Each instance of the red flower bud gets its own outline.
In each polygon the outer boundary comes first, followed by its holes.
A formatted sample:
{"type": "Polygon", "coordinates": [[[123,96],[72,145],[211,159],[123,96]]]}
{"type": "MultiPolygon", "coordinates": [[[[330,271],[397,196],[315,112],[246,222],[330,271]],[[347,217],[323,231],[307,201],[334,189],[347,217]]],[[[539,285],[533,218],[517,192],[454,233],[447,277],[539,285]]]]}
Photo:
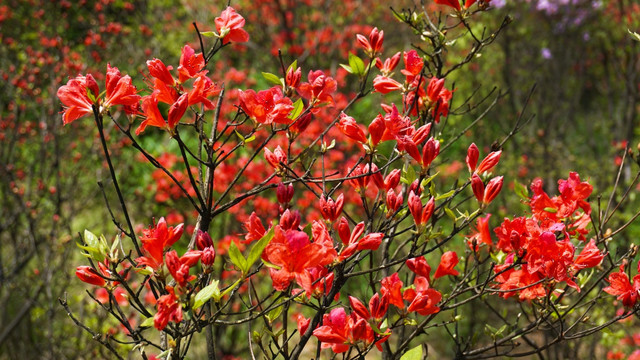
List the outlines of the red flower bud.
{"type": "Polygon", "coordinates": [[[363,144],[367,144],[367,139],[364,132],[353,118],[343,113],[341,113],[339,122],[338,127],[346,136],[363,144]]]}
{"type": "Polygon", "coordinates": [[[211,266],[214,262],[216,254],[213,246],[212,246],[205,248],[202,252],[201,261],[204,266],[211,266]]]}
{"type": "Polygon", "coordinates": [[[188,104],[188,93],[184,93],[184,94],[180,96],[176,102],[170,107],[168,114],[168,124],[170,129],[174,129],[186,111],[188,104]]]}
{"type": "Polygon", "coordinates": [[[344,204],[344,196],[342,193],[335,202],[332,198],[325,199],[324,195],[319,199],[320,205],[320,211],[324,219],[328,221],[333,222],[337,219],[341,212],[344,204]]]}
{"type": "Polygon", "coordinates": [[[273,153],[269,149],[265,147],[264,149],[265,157],[268,163],[276,169],[281,169],[283,166],[279,163],[287,164],[287,156],[280,146],[277,146],[273,153]]]}
{"type": "Polygon", "coordinates": [[[431,123],[427,123],[429,124],[424,125],[417,129],[415,133],[412,135],[412,139],[414,143],[418,145],[423,143],[425,139],[426,139],[430,132],[431,127],[431,123]]]}
{"type": "Polygon", "coordinates": [[[277,187],[276,193],[277,197],[279,203],[284,204],[288,204],[292,199],[294,193],[294,189],[292,184],[285,185],[284,183],[279,183],[277,187]]]}
{"type": "Polygon", "coordinates": [[[399,169],[394,169],[386,176],[384,180],[384,184],[385,190],[388,190],[393,189],[398,186],[401,176],[401,170],[399,169]]]}
{"type": "Polygon", "coordinates": [[[390,216],[398,210],[401,205],[402,205],[403,201],[402,193],[396,195],[393,189],[389,189],[386,195],[387,216],[390,216]]]}
{"type": "Polygon", "coordinates": [[[397,138],[397,146],[399,150],[407,153],[420,164],[423,162],[416,144],[413,141],[411,137],[404,135],[397,138]]]}
{"type": "Polygon", "coordinates": [[[440,149],[440,145],[439,141],[432,138],[430,138],[425,145],[423,149],[422,163],[422,167],[425,169],[429,168],[432,162],[439,154],[440,149]]]}
{"type": "Polygon", "coordinates": [[[312,118],[312,113],[309,112],[297,118],[290,128],[291,132],[296,133],[294,134],[299,134],[305,131],[308,126],[309,125],[312,118]]]}
{"type": "Polygon", "coordinates": [[[409,193],[408,201],[408,205],[410,212],[412,215],[416,224],[418,226],[422,224],[421,220],[422,218],[422,204],[419,196],[415,194],[414,195],[414,191],[409,193]]]}
{"type": "Polygon", "coordinates": [[[343,244],[348,245],[349,243],[350,238],[351,234],[351,231],[349,227],[347,219],[344,217],[342,217],[336,225],[337,230],[340,238],[343,243],[343,244]]]}
{"type": "Polygon", "coordinates": [[[283,230],[297,230],[300,224],[301,218],[299,211],[290,211],[288,208],[282,215],[279,223],[283,230]]]}
{"type": "Polygon", "coordinates": [[[485,189],[482,203],[487,204],[491,203],[500,192],[503,185],[503,176],[499,176],[489,181],[485,189]]]}
{"type": "Polygon", "coordinates": [[[414,192],[417,196],[421,195],[422,191],[422,187],[421,189],[419,182],[419,179],[417,179],[413,181],[409,188],[409,192],[414,192]]]}
{"type": "Polygon", "coordinates": [[[76,270],[76,276],[82,281],[86,283],[98,286],[104,286],[106,283],[105,279],[100,276],[95,269],[89,266],[78,266],[76,270]]]}
{"type": "Polygon", "coordinates": [[[384,233],[370,233],[363,237],[357,244],[357,250],[361,251],[366,250],[372,250],[374,251],[378,249],[384,237],[384,233]]]}
{"type": "Polygon", "coordinates": [[[487,155],[478,166],[476,170],[477,174],[481,174],[485,172],[490,172],[493,168],[499,161],[501,154],[502,151],[495,151],[487,155]]]}
{"type": "Polygon", "coordinates": [[[472,173],[475,171],[479,157],[479,151],[475,143],[473,143],[469,146],[466,158],[466,163],[470,173],[472,173]]]}
{"type": "Polygon", "coordinates": [[[374,147],[378,145],[381,140],[386,129],[383,117],[379,114],[371,123],[368,128],[370,134],[371,142],[374,147]]]}
{"type": "Polygon", "coordinates": [[[300,85],[301,79],[301,68],[299,67],[294,70],[291,66],[288,71],[286,75],[286,80],[287,86],[294,88],[296,88],[300,85]]]}
{"type": "Polygon", "coordinates": [[[472,177],[471,178],[471,186],[474,194],[477,200],[482,203],[483,201],[485,189],[484,184],[481,178],[476,174],[478,173],[473,173],[472,177]]]}
{"type": "Polygon", "coordinates": [[[199,250],[203,250],[208,247],[210,247],[214,245],[212,239],[209,234],[198,229],[198,231],[196,237],[196,245],[199,250]]]}
{"type": "Polygon", "coordinates": [[[391,78],[381,75],[377,75],[373,81],[373,86],[376,91],[382,94],[386,94],[393,91],[402,90],[402,84],[395,80],[391,78]]]}

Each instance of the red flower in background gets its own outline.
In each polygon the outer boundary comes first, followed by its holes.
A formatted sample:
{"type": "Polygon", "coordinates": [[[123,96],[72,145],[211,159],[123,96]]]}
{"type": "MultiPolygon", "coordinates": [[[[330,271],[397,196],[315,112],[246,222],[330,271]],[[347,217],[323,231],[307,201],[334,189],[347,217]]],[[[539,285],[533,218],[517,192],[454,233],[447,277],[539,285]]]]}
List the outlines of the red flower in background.
{"type": "Polygon", "coordinates": [[[246,20],[231,7],[227,7],[221,14],[220,17],[215,17],[215,23],[216,29],[223,41],[223,45],[229,43],[230,41],[240,43],[249,41],[249,35],[243,28],[246,20]]]}

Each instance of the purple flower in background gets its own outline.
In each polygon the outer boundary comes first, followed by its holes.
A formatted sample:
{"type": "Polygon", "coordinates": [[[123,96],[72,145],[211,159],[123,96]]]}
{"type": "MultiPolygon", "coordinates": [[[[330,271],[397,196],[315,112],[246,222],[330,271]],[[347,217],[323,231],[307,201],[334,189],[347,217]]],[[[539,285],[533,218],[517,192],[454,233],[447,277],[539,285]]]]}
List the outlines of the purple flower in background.
{"type": "Polygon", "coordinates": [[[546,48],[542,48],[541,50],[541,54],[544,59],[550,59],[552,58],[552,54],[550,50],[551,49],[546,48]]]}

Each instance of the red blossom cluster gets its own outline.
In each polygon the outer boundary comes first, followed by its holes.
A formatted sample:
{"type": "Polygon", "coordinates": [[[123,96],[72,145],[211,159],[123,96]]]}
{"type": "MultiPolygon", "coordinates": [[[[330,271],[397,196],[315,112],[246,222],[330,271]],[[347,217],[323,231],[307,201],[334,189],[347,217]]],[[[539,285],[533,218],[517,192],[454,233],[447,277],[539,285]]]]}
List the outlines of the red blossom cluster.
{"type": "MultiPolygon", "coordinates": [[[[493,230],[498,238],[497,249],[507,254],[504,263],[495,267],[496,280],[500,285],[500,296],[506,298],[519,295],[520,300],[531,300],[545,296],[554,289],[557,283],[564,282],[579,291],[579,287],[574,280],[578,271],[599,265],[605,255],[597,247],[594,239],[587,243],[576,256],[576,247],[571,240],[576,234],[579,240],[584,240],[585,230],[590,221],[589,217],[591,210],[585,199],[591,194],[592,186],[586,182],[582,182],[577,173],[571,173],[568,180],[558,180],[560,195],[550,198],[542,189],[542,181],[538,179],[534,180],[531,186],[534,193],[528,202],[532,213],[530,217],[519,217],[512,220],[505,218],[502,224],[493,230]]],[[[486,243],[486,229],[478,231],[485,234],[475,237],[486,243]]],[[[485,227],[480,223],[479,228],[485,227]]]]}

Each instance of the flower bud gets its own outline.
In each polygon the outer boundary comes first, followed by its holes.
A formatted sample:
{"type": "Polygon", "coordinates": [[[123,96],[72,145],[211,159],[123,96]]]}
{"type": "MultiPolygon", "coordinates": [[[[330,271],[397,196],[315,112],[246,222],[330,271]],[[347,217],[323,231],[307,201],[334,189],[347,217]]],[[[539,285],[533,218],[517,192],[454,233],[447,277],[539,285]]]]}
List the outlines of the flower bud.
{"type": "Polygon", "coordinates": [[[286,204],[290,202],[292,199],[294,193],[294,189],[292,184],[284,185],[286,184],[280,183],[279,183],[276,191],[278,202],[282,204],[286,204]]]}
{"type": "Polygon", "coordinates": [[[501,154],[502,150],[498,151],[494,151],[487,155],[478,166],[476,170],[477,174],[481,174],[485,172],[489,172],[496,166],[499,161],[501,154]]]}
{"type": "Polygon", "coordinates": [[[82,281],[86,283],[98,286],[104,286],[106,283],[105,279],[100,276],[95,269],[89,266],[78,266],[76,270],[76,276],[82,281]]]}
{"type": "Polygon", "coordinates": [[[203,250],[208,247],[210,247],[214,245],[212,239],[209,234],[198,229],[198,231],[196,237],[196,245],[199,250],[203,250]]]}
{"type": "Polygon", "coordinates": [[[204,266],[211,266],[214,262],[216,254],[214,249],[213,246],[212,246],[205,248],[202,252],[201,261],[204,266]]]}
{"type": "Polygon", "coordinates": [[[473,143],[469,146],[466,158],[466,163],[470,173],[472,173],[475,171],[479,157],[479,151],[475,143],[473,143]]]}

